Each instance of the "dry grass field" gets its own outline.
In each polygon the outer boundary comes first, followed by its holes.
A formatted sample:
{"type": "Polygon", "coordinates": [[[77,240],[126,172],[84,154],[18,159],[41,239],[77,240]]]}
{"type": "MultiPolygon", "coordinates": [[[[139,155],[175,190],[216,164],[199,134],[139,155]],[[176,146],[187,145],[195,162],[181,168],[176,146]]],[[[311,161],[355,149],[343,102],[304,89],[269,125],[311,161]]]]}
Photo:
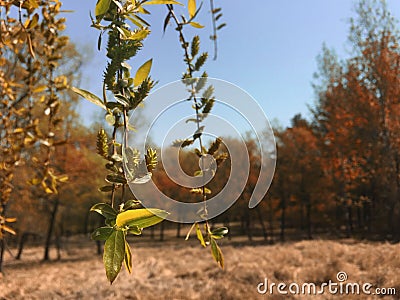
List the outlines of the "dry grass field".
{"type": "Polygon", "coordinates": [[[279,295],[278,293],[261,295],[257,291],[257,285],[266,278],[271,282],[289,284],[293,282],[300,284],[305,282],[319,285],[330,280],[337,282],[336,276],[339,271],[345,271],[348,276],[347,283],[372,283],[371,292],[377,287],[395,287],[397,292],[397,296],[385,296],[384,299],[400,299],[400,244],[361,242],[350,240],[331,241],[315,240],[272,245],[250,245],[245,243],[225,241],[221,244],[225,255],[226,266],[225,270],[220,270],[212,259],[209,250],[202,249],[194,239],[186,242],[175,240],[162,243],[140,241],[131,243],[134,257],[134,272],[130,276],[124,269],[112,286],[107,282],[100,257],[95,255],[95,245],[82,238],[73,238],[64,248],[61,260],[44,263],[40,261],[42,248],[30,247],[25,250],[22,261],[15,261],[7,253],[4,273],[0,279],[0,299],[151,299],[332,299],[381,299],[373,295],[333,295],[326,292],[322,295],[279,295]]]}

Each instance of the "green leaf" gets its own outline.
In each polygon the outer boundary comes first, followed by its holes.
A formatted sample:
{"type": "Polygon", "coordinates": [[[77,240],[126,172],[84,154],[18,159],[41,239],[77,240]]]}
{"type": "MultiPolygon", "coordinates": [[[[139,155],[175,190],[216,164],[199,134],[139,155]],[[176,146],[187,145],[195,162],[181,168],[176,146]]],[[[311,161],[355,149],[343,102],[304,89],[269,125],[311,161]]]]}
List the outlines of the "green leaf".
{"type": "Polygon", "coordinates": [[[104,246],[103,261],[105,268],[107,277],[111,284],[115,280],[121,269],[122,263],[125,257],[125,236],[124,232],[118,230],[113,232],[106,241],[104,246]]]}
{"type": "Polygon", "coordinates": [[[179,139],[174,141],[173,140],[172,147],[179,147],[183,148],[193,144],[194,140],[188,140],[190,139],[183,140],[179,139]]]}
{"type": "Polygon", "coordinates": [[[127,182],[126,178],[123,176],[119,174],[108,174],[106,177],[106,181],[111,182],[109,183],[120,184],[126,184],[127,182]]]}
{"type": "Polygon", "coordinates": [[[122,208],[124,212],[125,211],[133,208],[139,208],[137,207],[141,205],[141,201],[140,200],[132,199],[127,201],[126,201],[123,206],[122,208]]]}
{"type": "Polygon", "coordinates": [[[113,191],[114,187],[111,185],[108,185],[104,186],[100,188],[99,187],[99,191],[104,192],[109,192],[113,191]]]}
{"type": "Polygon", "coordinates": [[[199,79],[198,77],[198,81],[196,85],[195,90],[197,93],[201,91],[204,87],[206,85],[207,81],[208,74],[205,72],[204,71],[202,75],[199,79]]]}
{"type": "Polygon", "coordinates": [[[124,264],[127,270],[131,275],[132,272],[132,256],[129,244],[128,243],[126,240],[126,235],[124,239],[125,241],[125,251],[124,260],[124,264]]]}
{"type": "Polygon", "coordinates": [[[193,22],[189,22],[189,23],[192,27],[200,29],[205,27],[206,26],[199,24],[201,23],[195,22],[191,21],[193,22]]]}
{"type": "Polygon", "coordinates": [[[98,17],[104,15],[108,10],[110,6],[111,2],[111,0],[98,0],[98,1],[95,8],[95,16],[98,17]]]}
{"type": "Polygon", "coordinates": [[[128,230],[128,234],[129,233],[136,235],[140,235],[142,234],[142,230],[139,227],[135,226],[130,226],[128,230]]]}
{"type": "Polygon", "coordinates": [[[195,132],[193,135],[193,140],[195,140],[200,137],[203,132],[203,131],[205,127],[206,126],[200,126],[195,132]]]}
{"type": "Polygon", "coordinates": [[[211,98],[214,92],[214,87],[211,85],[203,92],[202,97],[202,98],[209,99],[211,98]]]}
{"type": "Polygon", "coordinates": [[[103,216],[107,219],[115,219],[117,215],[117,212],[109,205],[105,203],[98,203],[91,207],[90,211],[93,211],[98,213],[103,216]]]}
{"type": "Polygon", "coordinates": [[[137,71],[135,75],[134,82],[134,86],[139,86],[148,76],[149,75],[152,64],[152,59],[150,59],[141,66],[137,71]]]}
{"type": "Polygon", "coordinates": [[[177,1],[171,0],[152,0],[148,1],[142,4],[144,5],[148,5],[165,4],[175,4],[184,6],[183,5],[183,4],[177,1]]]}
{"type": "Polygon", "coordinates": [[[87,100],[102,108],[106,110],[106,108],[103,102],[100,98],[88,91],[74,87],[71,87],[71,90],[77,94],[81,96],[87,100]]]}
{"type": "Polygon", "coordinates": [[[117,215],[116,222],[117,227],[133,226],[137,226],[139,228],[144,228],[152,226],[164,220],[169,213],[160,209],[150,208],[148,209],[137,209],[125,211],[117,215]]]}
{"type": "Polygon", "coordinates": [[[216,9],[212,10],[212,13],[215,14],[221,11],[222,10],[219,6],[219,8],[214,8],[216,9]]]}
{"type": "Polygon", "coordinates": [[[207,153],[211,155],[212,155],[217,152],[222,142],[222,140],[219,136],[211,145],[208,150],[207,153]]]}
{"type": "Polygon", "coordinates": [[[192,40],[191,47],[191,56],[194,57],[198,54],[200,47],[200,39],[198,35],[195,35],[192,40]]]}
{"type": "Polygon", "coordinates": [[[220,24],[217,28],[217,30],[219,30],[226,26],[226,23],[224,23],[220,24]]]}
{"type": "Polygon", "coordinates": [[[203,109],[202,112],[203,114],[207,115],[212,109],[215,102],[215,100],[214,99],[210,99],[205,101],[206,103],[206,104],[203,109]]]}
{"type": "Polygon", "coordinates": [[[206,247],[206,244],[204,240],[203,235],[200,228],[198,224],[196,222],[196,234],[198,239],[203,247],[206,247]]]}
{"type": "Polygon", "coordinates": [[[108,227],[102,227],[98,228],[91,234],[91,238],[94,240],[104,241],[108,239],[108,238],[112,233],[114,228],[106,226],[108,227]]]}
{"type": "Polygon", "coordinates": [[[219,264],[222,269],[224,268],[224,258],[221,250],[214,239],[212,237],[211,240],[211,249],[212,255],[215,261],[219,264]]]}
{"type": "Polygon", "coordinates": [[[196,61],[194,66],[194,70],[197,71],[202,67],[207,59],[208,55],[208,54],[209,53],[205,52],[201,54],[196,61]]]}
{"type": "Polygon", "coordinates": [[[157,164],[157,155],[156,150],[152,149],[153,148],[148,148],[146,152],[145,159],[147,170],[150,172],[156,168],[157,164]]]}
{"type": "Polygon", "coordinates": [[[114,227],[115,225],[115,217],[113,218],[107,219],[105,220],[105,224],[110,227],[114,227]]]}
{"type": "Polygon", "coordinates": [[[224,15],[221,13],[215,16],[215,21],[217,21],[224,15]]]}
{"type": "Polygon", "coordinates": [[[216,239],[220,239],[224,237],[228,232],[228,228],[226,227],[219,227],[221,228],[214,229],[211,233],[212,237],[216,239]]]}
{"type": "Polygon", "coordinates": [[[121,12],[125,10],[124,9],[122,5],[119,1],[115,0],[112,0],[114,3],[118,8],[121,12]]]}
{"type": "Polygon", "coordinates": [[[188,7],[189,17],[192,18],[193,18],[196,12],[196,0],[188,0],[188,7]]]}

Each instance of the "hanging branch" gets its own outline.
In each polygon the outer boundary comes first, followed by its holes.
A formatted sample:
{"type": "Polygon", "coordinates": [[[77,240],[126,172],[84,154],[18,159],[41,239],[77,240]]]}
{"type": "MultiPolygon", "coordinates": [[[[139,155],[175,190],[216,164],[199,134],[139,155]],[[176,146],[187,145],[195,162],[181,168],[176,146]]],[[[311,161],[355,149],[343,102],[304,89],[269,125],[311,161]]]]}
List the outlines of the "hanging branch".
{"type": "Polygon", "coordinates": [[[210,37],[214,44],[214,58],[212,59],[216,60],[217,58],[218,49],[217,40],[217,32],[221,29],[226,26],[226,22],[219,25],[217,25],[218,20],[224,15],[221,12],[222,9],[220,7],[216,8],[214,8],[214,0],[210,0],[210,6],[212,17],[212,23],[213,33],[210,37]]]}
{"type": "Polygon", "coordinates": [[[127,234],[141,235],[143,229],[154,225],[164,220],[168,214],[165,210],[154,208],[143,208],[139,199],[126,199],[127,184],[139,180],[150,180],[152,171],[157,163],[157,155],[155,150],[149,148],[142,159],[139,151],[128,146],[128,133],[131,128],[128,122],[130,112],[143,102],[155,84],[149,75],[152,64],[152,59],[145,62],[137,70],[133,77],[130,73],[131,67],[128,63],[143,46],[143,42],[150,32],[149,25],[140,15],[149,13],[143,5],[154,4],[149,1],[136,2],[99,0],[96,5],[95,12],[95,19],[92,19],[92,26],[100,31],[98,42],[98,46],[100,50],[102,37],[107,31],[108,37],[106,49],[106,55],[109,60],[103,75],[103,100],[90,92],[76,88],[72,88],[76,93],[102,108],[106,111],[105,119],[112,128],[112,132],[110,141],[105,130],[101,128],[97,136],[97,153],[107,161],[106,168],[109,173],[105,178],[107,184],[98,189],[104,193],[110,193],[109,203],[98,203],[90,209],[105,217],[105,226],[97,229],[92,233],[92,239],[105,241],[103,259],[107,278],[112,283],[118,275],[123,263],[128,272],[132,272],[132,257],[130,247],[127,241],[127,234]],[[107,99],[107,92],[111,94],[114,101],[107,99]],[[147,173],[143,174],[143,166],[147,169],[147,173]],[[135,29],[130,29],[132,23],[135,29]],[[122,130],[122,135],[117,134],[122,130]]]}
{"type": "MultiPolygon", "coordinates": [[[[189,19],[187,22],[184,16],[181,17],[182,22],[180,22],[174,11],[173,5],[167,5],[168,13],[164,24],[168,23],[171,18],[174,22],[179,36],[179,40],[184,51],[184,61],[187,65],[187,69],[182,78],[182,82],[192,91],[188,100],[192,100],[196,116],[194,120],[191,119],[187,120],[196,122],[196,130],[191,139],[174,141],[174,145],[182,148],[193,144],[197,139],[199,144],[199,149],[195,149],[195,153],[199,156],[201,170],[196,172],[195,176],[202,176],[202,188],[192,189],[191,193],[200,195],[204,204],[203,211],[200,216],[204,221],[204,234],[201,229],[199,223],[194,223],[187,235],[187,240],[193,228],[196,228],[197,237],[203,247],[211,245],[211,252],[215,260],[222,269],[224,266],[224,260],[222,252],[217,243],[216,240],[221,238],[228,233],[228,229],[223,227],[212,230],[208,221],[207,194],[211,194],[211,190],[206,187],[204,170],[205,170],[204,160],[207,155],[218,155],[218,149],[222,141],[219,137],[207,151],[203,144],[202,135],[204,128],[201,124],[210,112],[214,104],[215,100],[213,96],[213,86],[207,87],[200,98],[197,94],[206,86],[208,74],[204,71],[198,79],[194,77],[194,72],[199,72],[206,61],[208,56],[207,51],[199,54],[200,46],[200,40],[199,36],[194,36],[191,43],[187,41],[183,32],[184,26],[189,25],[198,28],[203,27],[198,23],[193,21],[201,7],[196,8],[196,2],[193,0],[188,2],[188,7],[189,19]]],[[[227,155],[218,156],[223,158],[220,162],[226,159],[227,155]]]]}

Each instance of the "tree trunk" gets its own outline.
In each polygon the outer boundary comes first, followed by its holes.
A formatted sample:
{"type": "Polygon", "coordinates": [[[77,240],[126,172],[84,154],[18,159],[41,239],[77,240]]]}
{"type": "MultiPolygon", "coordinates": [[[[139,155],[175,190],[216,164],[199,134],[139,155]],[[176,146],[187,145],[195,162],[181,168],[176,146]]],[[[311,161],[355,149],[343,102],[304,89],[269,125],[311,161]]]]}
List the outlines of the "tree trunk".
{"type": "Polygon", "coordinates": [[[262,217],[261,212],[259,208],[256,208],[256,211],[260,225],[262,229],[263,235],[265,242],[268,238],[268,236],[266,228],[262,217]]]}
{"type": "Polygon", "coordinates": [[[155,237],[155,228],[156,227],[152,226],[150,228],[150,237],[153,241],[155,237]]]}
{"type": "Polygon", "coordinates": [[[240,225],[241,223],[240,229],[241,235],[245,235],[246,233],[246,217],[242,215],[241,218],[241,220],[240,225]]]}
{"type": "Polygon", "coordinates": [[[160,223],[160,241],[164,241],[164,228],[165,230],[164,225],[165,222],[164,221],[160,223]]]}
{"type": "Polygon", "coordinates": [[[303,202],[304,201],[301,201],[300,214],[300,228],[302,233],[303,233],[305,228],[304,223],[305,223],[304,220],[304,206],[305,206],[303,202]]]}
{"type": "Polygon", "coordinates": [[[309,200],[308,199],[306,206],[306,211],[307,233],[307,237],[308,239],[312,239],[312,235],[311,214],[311,204],[309,200]]]}
{"type": "Polygon", "coordinates": [[[273,244],[274,242],[274,226],[273,222],[274,217],[274,213],[272,205],[272,199],[269,199],[268,204],[269,216],[268,220],[269,224],[269,229],[270,233],[269,235],[270,239],[270,243],[273,244]]]}
{"type": "Polygon", "coordinates": [[[101,241],[98,240],[96,241],[97,255],[101,255],[102,253],[102,245],[101,241]]]}
{"type": "Polygon", "coordinates": [[[45,245],[45,250],[43,259],[44,261],[48,261],[49,259],[49,252],[51,244],[51,240],[54,229],[56,218],[59,204],[59,200],[57,197],[54,201],[54,204],[50,219],[47,235],[45,245]]]}
{"type": "Polygon", "coordinates": [[[363,221],[366,225],[367,229],[367,235],[369,236],[371,233],[371,225],[370,208],[370,204],[368,203],[363,203],[363,213],[364,211],[363,221]]]}
{"type": "Polygon", "coordinates": [[[361,230],[363,226],[363,222],[361,214],[361,209],[359,205],[357,205],[357,225],[358,229],[360,229],[361,230]]]}
{"type": "Polygon", "coordinates": [[[0,239],[0,273],[4,272],[3,271],[4,252],[6,246],[5,243],[4,231],[3,233],[3,237],[4,238],[0,239]]]}
{"type": "Polygon", "coordinates": [[[249,242],[250,241],[252,241],[253,234],[252,229],[253,222],[251,222],[250,213],[248,209],[246,212],[246,230],[249,242]]]}
{"type": "Polygon", "coordinates": [[[347,214],[346,212],[347,218],[347,236],[348,238],[352,236],[353,232],[353,220],[352,207],[351,205],[347,205],[347,214]]]}
{"type": "Polygon", "coordinates": [[[57,234],[56,237],[56,242],[57,256],[57,260],[60,260],[61,258],[61,234],[57,234]]]}
{"type": "Polygon", "coordinates": [[[22,259],[21,258],[24,246],[25,243],[29,235],[28,233],[23,233],[19,241],[18,252],[15,258],[18,260],[22,259]]]}
{"type": "Polygon", "coordinates": [[[285,240],[285,235],[286,217],[286,201],[285,197],[282,197],[281,202],[281,210],[282,208],[281,216],[280,233],[280,238],[281,242],[284,242],[285,240]]]}

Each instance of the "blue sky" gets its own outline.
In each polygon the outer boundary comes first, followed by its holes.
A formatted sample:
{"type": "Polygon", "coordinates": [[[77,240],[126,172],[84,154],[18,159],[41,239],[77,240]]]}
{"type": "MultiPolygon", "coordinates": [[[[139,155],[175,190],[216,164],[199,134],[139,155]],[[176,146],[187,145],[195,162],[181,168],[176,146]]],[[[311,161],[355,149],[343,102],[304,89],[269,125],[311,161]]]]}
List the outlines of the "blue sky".
{"type": "MultiPolygon", "coordinates": [[[[349,26],[348,19],[354,15],[353,6],[355,1],[347,0],[304,0],[300,1],[290,0],[251,0],[243,1],[233,0],[227,1],[215,0],[216,6],[221,6],[224,14],[222,21],[227,23],[226,27],[219,32],[218,60],[209,59],[206,68],[209,76],[232,82],[248,92],[262,107],[270,121],[278,120],[281,125],[286,126],[290,124],[290,119],[297,113],[309,116],[307,105],[313,105],[314,95],[311,85],[314,73],[317,69],[316,58],[325,42],[328,47],[335,49],[339,56],[344,57],[348,56],[350,45],[346,42],[349,26]]],[[[153,25],[151,35],[137,59],[131,62],[133,69],[137,69],[146,59],[153,58],[152,78],[158,80],[160,86],[179,79],[185,67],[182,61],[182,52],[178,42],[176,32],[173,27],[169,27],[164,36],[162,32],[162,26],[166,11],[165,7],[152,6],[152,14],[148,19],[153,25]]],[[[67,33],[88,59],[83,70],[82,82],[80,87],[101,94],[101,78],[105,65],[104,52],[97,52],[97,43],[98,31],[90,27],[89,10],[93,11],[96,1],[69,0],[64,2],[63,8],[75,11],[67,14],[67,33]]],[[[195,33],[202,37],[202,50],[210,52],[212,58],[213,45],[208,37],[211,33],[211,26],[208,1],[204,1],[200,22],[207,27],[203,29],[188,30],[188,36],[195,33]]],[[[86,124],[90,124],[93,113],[97,110],[93,104],[81,102],[80,110],[86,124]]],[[[400,16],[400,0],[387,0],[388,6],[396,18],[400,16]]]]}

